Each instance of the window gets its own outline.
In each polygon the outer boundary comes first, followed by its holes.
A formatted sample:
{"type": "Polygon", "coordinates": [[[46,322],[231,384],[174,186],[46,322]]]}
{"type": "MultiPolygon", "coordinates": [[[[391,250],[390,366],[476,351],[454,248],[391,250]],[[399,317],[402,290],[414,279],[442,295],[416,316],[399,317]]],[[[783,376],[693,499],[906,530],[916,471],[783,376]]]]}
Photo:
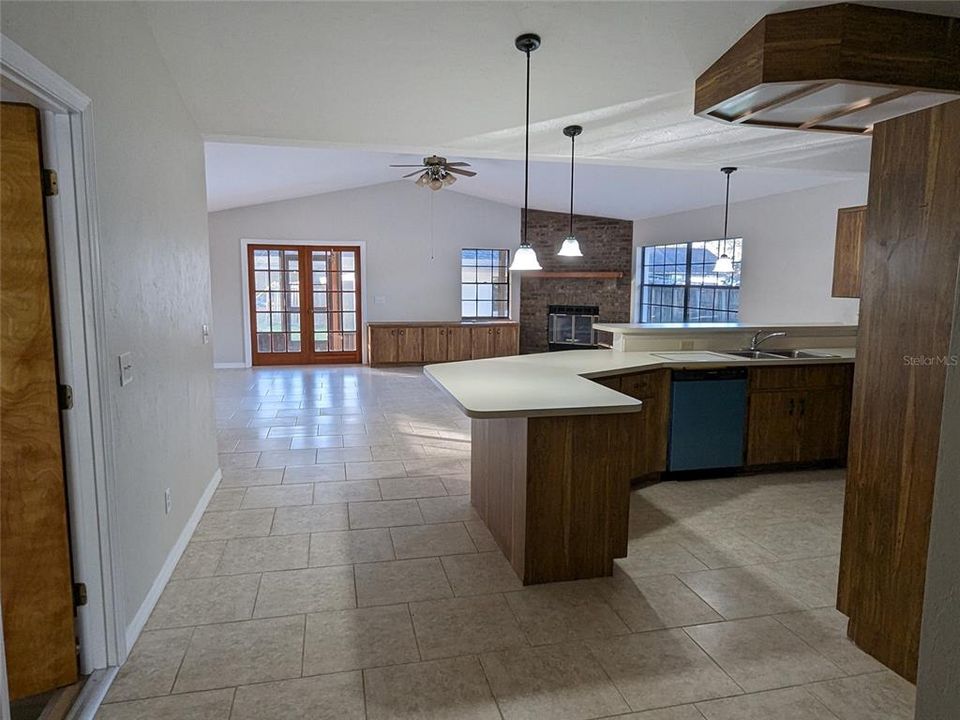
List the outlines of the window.
{"type": "Polygon", "coordinates": [[[504,249],[474,249],[461,250],[461,316],[465,319],[488,318],[509,318],[509,274],[510,252],[504,249]]]}
{"type": "Polygon", "coordinates": [[[735,322],[738,316],[742,252],[742,238],[643,247],[641,257],[640,320],[644,323],[693,322],[735,322]],[[726,254],[732,259],[734,271],[730,273],[714,273],[713,268],[720,254],[726,254]]]}

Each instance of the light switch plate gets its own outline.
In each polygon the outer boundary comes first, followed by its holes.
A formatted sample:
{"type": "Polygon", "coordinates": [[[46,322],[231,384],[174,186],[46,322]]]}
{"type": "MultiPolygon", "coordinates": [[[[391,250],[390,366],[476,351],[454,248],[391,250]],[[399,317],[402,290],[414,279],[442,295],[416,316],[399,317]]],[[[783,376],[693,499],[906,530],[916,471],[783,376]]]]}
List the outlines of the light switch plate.
{"type": "Polygon", "coordinates": [[[119,355],[120,383],[121,386],[125,386],[132,382],[134,378],[133,371],[133,361],[131,352],[126,352],[119,355]]]}
{"type": "Polygon", "coordinates": [[[378,305],[382,305],[386,304],[386,296],[379,295],[375,295],[377,296],[374,296],[374,304],[378,305]]]}
{"type": "Polygon", "coordinates": [[[203,344],[208,344],[210,335],[209,326],[208,324],[202,324],[202,340],[203,344]]]}
{"type": "Polygon", "coordinates": [[[169,514],[172,509],[172,492],[170,488],[166,488],[164,493],[165,509],[165,514],[169,514]]]}

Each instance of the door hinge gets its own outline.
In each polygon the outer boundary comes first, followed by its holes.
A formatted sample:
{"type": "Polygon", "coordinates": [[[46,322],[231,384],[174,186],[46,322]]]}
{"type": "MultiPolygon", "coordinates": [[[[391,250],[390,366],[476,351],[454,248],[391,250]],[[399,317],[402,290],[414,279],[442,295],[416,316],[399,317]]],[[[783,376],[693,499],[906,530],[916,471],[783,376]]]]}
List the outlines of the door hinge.
{"type": "Polygon", "coordinates": [[[57,196],[59,192],[58,177],[56,170],[43,169],[42,174],[43,195],[48,197],[57,196]]]}
{"type": "Polygon", "coordinates": [[[73,408],[74,402],[73,387],[67,384],[58,385],[58,394],[59,406],[61,410],[69,410],[73,408]]]}
{"type": "Polygon", "coordinates": [[[86,606],[88,600],[87,591],[85,583],[74,583],[73,588],[73,599],[74,607],[86,606]]]}

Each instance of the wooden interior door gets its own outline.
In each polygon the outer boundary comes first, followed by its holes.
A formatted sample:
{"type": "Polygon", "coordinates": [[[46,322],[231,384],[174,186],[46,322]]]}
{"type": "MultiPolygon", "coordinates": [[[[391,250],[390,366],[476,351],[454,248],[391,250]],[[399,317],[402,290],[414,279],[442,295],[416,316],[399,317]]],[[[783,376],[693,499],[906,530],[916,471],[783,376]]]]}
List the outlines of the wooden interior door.
{"type": "Polygon", "coordinates": [[[248,262],[251,316],[252,360],[254,365],[282,365],[361,362],[362,354],[359,330],[362,326],[360,292],[360,260],[358,247],[331,247],[288,245],[249,245],[248,262]]]}
{"type": "Polygon", "coordinates": [[[2,596],[3,630],[10,697],[16,700],[72,683],[78,678],[60,420],[42,180],[38,110],[29,106],[3,103],[0,127],[0,183],[2,187],[0,239],[0,468],[0,592],[2,596]]]}

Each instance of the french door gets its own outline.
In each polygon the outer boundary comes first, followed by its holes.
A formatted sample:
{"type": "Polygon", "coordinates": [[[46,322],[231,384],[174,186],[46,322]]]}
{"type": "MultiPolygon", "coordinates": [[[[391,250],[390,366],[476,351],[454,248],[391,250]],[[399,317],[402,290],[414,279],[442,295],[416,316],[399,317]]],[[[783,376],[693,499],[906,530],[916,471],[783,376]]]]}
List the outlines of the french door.
{"type": "Polygon", "coordinates": [[[248,257],[253,365],[278,365],[361,362],[361,342],[360,255],[358,246],[249,245],[248,257]]]}

